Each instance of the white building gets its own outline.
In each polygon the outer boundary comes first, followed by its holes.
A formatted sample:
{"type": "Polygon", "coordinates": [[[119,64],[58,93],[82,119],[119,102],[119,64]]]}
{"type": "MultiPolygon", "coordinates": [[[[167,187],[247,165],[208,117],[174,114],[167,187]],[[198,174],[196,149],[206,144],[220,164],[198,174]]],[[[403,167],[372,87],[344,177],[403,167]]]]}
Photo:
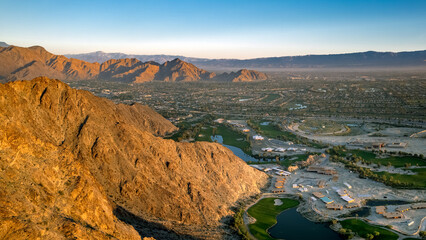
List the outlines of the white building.
{"type": "Polygon", "coordinates": [[[280,152],[285,152],[285,149],[283,148],[276,148],[275,151],[280,152]]]}
{"type": "Polygon", "coordinates": [[[345,182],[344,181],[344,185],[348,187],[349,190],[350,188],[351,190],[352,186],[345,182]]]}
{"type": "Polygon", "coordinates": [[[264,140],[264,137],[263,137],[259,135],[254,135],[253,138],[255,140],[264,140]]]}

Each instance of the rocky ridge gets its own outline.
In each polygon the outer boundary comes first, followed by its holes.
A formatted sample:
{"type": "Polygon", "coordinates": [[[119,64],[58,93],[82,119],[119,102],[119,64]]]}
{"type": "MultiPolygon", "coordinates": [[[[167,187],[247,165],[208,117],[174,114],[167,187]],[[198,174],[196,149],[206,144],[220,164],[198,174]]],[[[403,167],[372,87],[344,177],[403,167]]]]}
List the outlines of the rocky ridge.
{"type": "Polygon", "coordinates": [[[225,73],[218,76],[214,73],[208,72],[178,58],[161,64],[154,62],[142,62],[135,58],[111,59],[100,64],[96,62],[92,63],[59,55],[52,54],[39,46],[25,48],[13,46],[0,47],[0,80],[6,81],[23,80],[28,80],[40,76],[45,76],[69,81],[82,80],[94,80],[92,79],[140,83],[156,80],[171,82],[177,82],[182,81],[186,82],[204,80],[222,81],[226,80],[247,81],[266,79],[266,75],[262,74],[262,78],[255,77],[260,74],[254,71],[244,70],[229,75],[225,73]]]}
{"type": "Polygon", "coordinates": [[[8,47],[9,45],[5,42],[0,42],[0,47],[8,47]]]}
{"type": "Polygon", "coordinates": [[[258,81],[265,80],[267,79],[267,75],[263,73],[257,71],[251,70],[243,69],[236,72],[226,73],[224,73],[218,76],[218,80],[224,81],[237,82],[245,82],[258,81]]]}
{"type": "Polygon", "coordinates": [[[226,148],[218,144],[205,142],[189,143],[180,143],[160,137],[177,130],[172,124],[149,108],[138,104],[131,105],[115,104],[108,100],[97,97],[86,91],[76,90],[57,80],[42,77],[27,81],[18,81],[0,85],[0,203],[1,239],[70,239],[139,239],[143,237],[154,237],[158,239],[180,239],[184,231],[187,235],[183,238],[210,238],[199,231],[190,232],[181,230],[191,225],[192,229],[202,229],[206,226],[218,226],[220,220],[233,213],[229,208],[238,200],[257,193],[267,180],[267,175],[250,167],[226,148]]]}
{"type": "Polygon", "coordinates": [[[91,62],[102,62],[109,59],[132,58],[136,58],[142,61],[155,61],[162,63],[178,58],[202,68],[211,68],[218,69],[223,68],[232,69],[249,68],[264,69],[268,68],[273,69],[286,68],[324,69],[347,68],[363,69],[382,68],[421,68],[426,66],[426,50],[418,51],[390,52],[378,52],[374,51],[334,54],[290,56],[253,58],[251,59],[214,59],[198,58],[170,55],[141,55],[118,53],[95,52],[80,54],[68,54],[67,57],[78,59],[91,62]]]}

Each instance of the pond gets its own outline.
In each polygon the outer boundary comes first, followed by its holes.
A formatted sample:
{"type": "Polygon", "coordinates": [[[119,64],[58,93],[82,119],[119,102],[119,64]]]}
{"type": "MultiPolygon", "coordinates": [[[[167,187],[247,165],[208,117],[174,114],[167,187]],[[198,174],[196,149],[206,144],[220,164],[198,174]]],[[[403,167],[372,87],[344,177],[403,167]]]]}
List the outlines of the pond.
{"type": "Polygon", "coordinates": [[[221,144],[229,149],[238,157],[247,162],[251,161],[254,162],[258,161],[257,159],[244,153],[240,148],[233,146],[223,144],[223,137],[220,135],[214,135],[216,136],[211,136],[212,141],[215,141],[221,144]]]}
{"type": "Polygon", "coordinates": [[[358,217],[366,217],[370,216],[370,207],[363,207],[354,211],[350,212],[349,213],[338,216],[338,218],[358,217]]]}
{"type": "Polygon", "coordinates": [[[325,223],[318,223],[312,222],[305,218],[298,212],[297,213],[296,208],[291,208],[279,214],[277,218],[277,224],[272,227],[268,230],[269,233],[273,238],[291,240],[309,240],[313,239],[320,240],[341,240],[340,236],[335,232],[329,228],[329,224],[325,223]]]}
{"type": "Polygon", "coordinates": [[[224,146],[231,150],[236,156],[240,158],[246,162],[252,161],[253,162],[259,161],[257,159],[253,157],[248,155],[241,150],[240,148],[228,145],[223,144],[223,146],[224,146]]]}
{"type": "Polygon", "coordinates": [[[400,205],[409,204],[413,202],[398,200],[385,200],[373,199],[371,200],[367,200],[366,202],[366,206],[375,207],[373,206],[378,206],[395,205],[400,205]]]}

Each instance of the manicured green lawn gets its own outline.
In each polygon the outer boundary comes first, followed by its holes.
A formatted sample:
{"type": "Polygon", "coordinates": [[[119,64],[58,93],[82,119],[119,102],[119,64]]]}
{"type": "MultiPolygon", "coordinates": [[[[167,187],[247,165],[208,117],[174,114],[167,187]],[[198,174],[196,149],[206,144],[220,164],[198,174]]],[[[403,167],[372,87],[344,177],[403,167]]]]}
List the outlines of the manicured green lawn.
{"type": "Polygon", "coordinates": [[[377,156],[376,154],[369,151],[361,150],[349,150],[348,153],[352,153],[352,155],[356,155],[361,157],[367,161],[377,164],[379,163],[382,165],[386,165],[390,162],[394,167],[399,168],[404,167],[407,162],[413,166],[419,165],[417,166],[426,166],[426,160],[423,159],[418,157],[410,156],[392,156],[385,158],[376,158],[377,156]]]}
{"type": "Polygon", "coordinates": [[[198,134],[195,139],[197,141],[207,141],[211,142],[212,129],[213,128],[209,126],[207,127],[208,126],[204,127],[205,129],[202,128],[198,134]],[[198,135],[202,135],[201,137],[198,135]]]}
{"type": "Polygon", "coordinates": [[[378,175],[384,175],[389,179],[391,176],[394,180],[398,180],[402,183],[413,184],[409,187],[416,188],[426,188],[426,168],[419,168],[417,169],[411,169],[409,170],[418,174],[414,175],[410,175],[396,174],[385,172],[377,172],[378,175]]]}
{"type": "Polygon", "coordinates": [[[346,133],[334,134],[334,136],[354,136],[361,135],[367,133],[360,127],[356,127],[350,126],[352,127],[347,126],[345,127],[349,128],[349,131],[345,132],[346,133]]]}
{"type": "Polygon", "coordinates": [[[288,157],[291,159],[296,157],[298,158],[293,161],[297,161],[306,160],[310,154],[300,154],[298,155],[293,155],[288,157]]]}
{"type": "Polygon", "coordinates": [[[269,94],[266,98],[262,99],[262,102],[269,102],[277,99],[281,96],[278,94],[269,94]]]}
{"type": "Polygon", "coordinates": [[[244,148],[249,147],[250,147],[250,145],[246,140],[246,135],[242,133],[235,131],[228,127],[222,125],[218,125],[216,132],[216,135],[221,135],[223,138],[223,142],[224,144],[238,147],[244,150],[244,148]]]}
{"type": "Polygon", "coordinates": [[[343,128],[344,128],[344,125],[333,121],[325,120],[314,120],[308,119],[299,125],[299,129],[300,129],[307,132],[316,133],[331,133],[339,131],[343,128]]]}
{"type": "MultiPolygon", "coordinates": [[[[222,124],[216,126],[215,135],[221,135],[223,139],[223,144],[234,146],[239,148],[245,152],[246,154],[251,155],[250,144],[246,140],[246,135],[242,133],[236,131],[229,127],[222,124]]],[[[198,135],[202,134],[203,136],[201,137],[197,136],[196,141],[208,141],[212,142],[211,137],[213,135],[213,131],[212,127],[207,127],[207,129],[201,129],[198,135]]]]}
{"type": "Polygon", "coordinates": [[[350,153],[361,157],[367,161],[376,164],[380,163],[381,165],[386,166],[390,163],[393,167],[406,169],[405,166],[408,162],[412,166],[418,165],[424,168],[409,168],[407,169],[417,174],[412,175],[404,174],[400,174],[385,172],[372,172],[368,169],[367,174],[369,170],[371,178],[384,183],[388,185],[400,188],[421,189],[426,189],[426,160],[419,157],[409,156],[392,156],[385,158],[376,158],[376,154],[363,150],[350,150],[338,148],[334,147],[332,150],[335,154],[341,157],[347,157],[350,153]],[[382,177],[385,176],[386,178],[382,177]]]}
{"type": "Polygon", "coordinates": [[[361,157],[366,160],[368,161],[372,160],[376,158],[376,154],[369,151],[361,150],[357,149],[351,150],[345,149],[341,149],[336,151],[339,156],[346,157],[351,154],[352,156],[356,156],[354,155],[361,157]]]}
{"type": "Polygon", "coordinates": [[[398,235],[390,231],[377,226],[372,225],[365,222],[361,220],[353,219],[348,219],[340,222],[343,228],[348,229],[350,229],[357,234],[362,237],[366,237],[367,234],[373,234],[375,230],[381,234],[373,239],[381,240],[379,239],[388,240],[394,240],[398,239],[398,235]]]}
{"type": "Polygon", "coordinates": [[[260,134],[268,137],[269,138],[279,139],[285,141],[291,141],[296,143],[305,144],[305,145],[317,148],[322,148],[326,147],[321,144],[314,142],[312,142],[306,139],[303,139],[294,134],[290,132],[281,130],[278,126],[272,123],[271,123],[267,125],[261,125],[259,124],[265,121],[254,121],[253,123],[261,130],[260,134]]]}
{"type": "Polygon", "coordinates": [[[374,160],[376,158],[376,154],[373,153],[369,151],[359,150],[351,150],[348,152],[353,154],[351,155],[355,155],[359,156],[368,161],[374,160]]]}
{"type": "Polygon", "coordinates": [[[262,131],[264,135],[270,138],[276,138],[285,134],[285,132],[280,130],[280,128],[274,124],[271,123],[267,125],[260,125],[260,122],[256,122],[256,125],[259,126],[260,130],[262,131]]]}
{"type": "Polygon", "coordinates": [[[309,154],[298,154],[300,155],[295,155],[289,156],[284,160],[280,161],[280,165],[288,167],[289,166],[293,163],[297,161],[306,160],[308,158],[309,154]],[[292,159],[295,158],[297,158],[293,160],[289,160],[292,159]]]}
{"type": "Polygon", "coordinates": [[[293,163],[298,160],[292,160],[286,159],[281,161],[280,160],[280,165],[283,166],[288,167],[293,163]]]}
{"type": "Polygon", "coordinates": [[[382,165],[386,165],[390,162],[392,165],[393,166],[397,168],[405,167],[406,162],[407,163],[411,164],[411,166],[417,166],[415,165],[422,166],[426,166],[426,160],[421,159],[421,158],[410,156],[392,156],[385,158],[380,158],[368,160],[376,164],[379,163],[382,165]]]}
{"type": "Polygon", "coordinates": [[[260,200],[257,204],[248,209],[248,214],[256,219],[256,221],[254,224],[250,224],[249,227],[251,234],[259,240],[268,239],[274,239],[266,231],[277,222],[276,218],[278,214],[287,209],[297,206],[300,203],[296,200],[283,198],[279,199],[284,203],[279,206],[275,206],[274,203],[275,198],[265,198],[260,200]]]}

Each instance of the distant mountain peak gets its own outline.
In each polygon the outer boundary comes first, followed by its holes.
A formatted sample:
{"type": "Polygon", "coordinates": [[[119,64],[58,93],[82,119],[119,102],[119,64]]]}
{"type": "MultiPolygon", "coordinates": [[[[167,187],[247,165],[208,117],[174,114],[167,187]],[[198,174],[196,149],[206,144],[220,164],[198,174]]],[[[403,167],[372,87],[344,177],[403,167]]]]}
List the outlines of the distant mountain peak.
{"type": "Polygon", "coordinates": [[[5,42],[0,42],[0,47],[9,47],[10,45],[5,42]]]}
{"type": "Polygon", "coordinates": [[[181,60],[180,58],[176,58],[170,61],[166,61],[164,64],[165,66],[169,65],[174,66],[181,66],[186,64],[190,64],[186,62],[181,60]]]}
{"type": "Polygon", "coordinates": [[[224,73],[216,77],[216,80],[222,81],[237,82],[244,82],[259,81],[268,79],[267,75],[263,73],[254,70],[242,69],[236,72],[226,73],[224,73]]]}
{"type": "Polygon", "coordinates": [[[42,51],[47,51],[44,47],[37,45],[29,47],[29,49],[32,49],[42,51]]]}
{"type": "Polygon", "coordinates": [[[179,61],[175,58],[193,64],[201,68],[233,68],[237,69],[242,68],[310,68],[308,69],[317,68],[383,68],[426,67],[425,61],[426,57],[426,50],[403,52],[380,52],[371,50],[364,52],[359,52],[336,54],[313,54],[293,56],[265,57],[241,60],[242,59],[217,59],[195,58],[182,56],[168,55],[139,55],[119,53],[110,53],[98,54],[92,53],[68,55],[67,56],[91,62],[103,62],[112,58],[116,59],[121,58],[134,57],[143,62],[152,61],[158,62],[161,64],[170,61],[179,61]]]}
{"type": "Polygon", "coordinates": [[[162,64],[150,61],[143,62],[134,57],[123,58],[123,57],[110,59],[101,63],[95,62],[93,63],[50,53],[40,46],[34,46],[27,48],[10,46],[8,51],[0,51],[0,79],[5,79],[6,81],[21,80],[26,80],[41,76],[45,76],[65,80],[86,80],[97,79],[139,83],[156,80],[173,82],[178,81],[184,81],[189,82],[203,80],[217,80],[222,81],[227,78],[230,81],[243,81],[264,80],[266,75],[245,69],[237,73],[233,73],[226,78],[218,79],[215,73],[209,72],[179,58],[175,58],[162,64]]]}

